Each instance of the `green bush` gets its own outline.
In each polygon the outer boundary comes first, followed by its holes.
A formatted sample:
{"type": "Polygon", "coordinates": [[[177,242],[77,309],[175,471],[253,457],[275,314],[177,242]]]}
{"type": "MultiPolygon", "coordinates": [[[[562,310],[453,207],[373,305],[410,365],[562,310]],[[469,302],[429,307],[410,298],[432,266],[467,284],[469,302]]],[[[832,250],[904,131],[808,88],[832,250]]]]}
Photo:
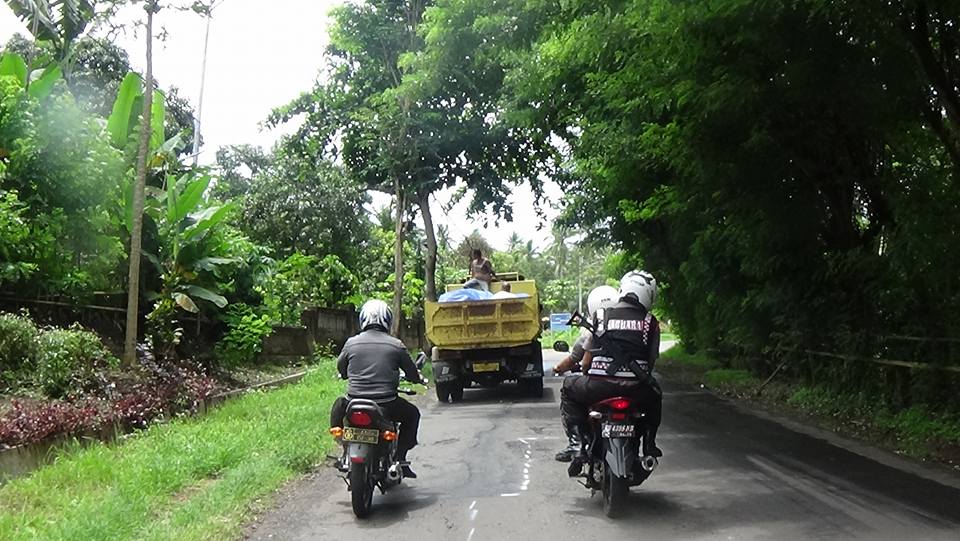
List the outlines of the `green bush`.
{"type": "Polygon", "coordinates": [[[262,340],[271,334],[272,328],[270,317],[266,315],[257,315],[247,304],[237,303],[229,306],[221,317],[228,324],[228,331],[216,345],[216,356],[222,367],[233,367],[250,363],[255,360],[262,350],[262,340]]]}
{"type": "Polygon", "coordinates": [[[98,371],[108,367],[115,367],[119,362],[106,348],[96,334],[75,327],[70,329],[53,329],[45,330],[39,334],[36,362],[31,378],[38,387],[48,396],[56,398],[62,397],[74,391],[83,390],[96,381],[98,371]]]}
{"type": "Polygon", "coordinates": [[[37,339],[39,332],[35,325],[28,317],[5,313],[0,313],[0,381],[7,380],[24,367],[32,366],[37,350],[37,339]]]}

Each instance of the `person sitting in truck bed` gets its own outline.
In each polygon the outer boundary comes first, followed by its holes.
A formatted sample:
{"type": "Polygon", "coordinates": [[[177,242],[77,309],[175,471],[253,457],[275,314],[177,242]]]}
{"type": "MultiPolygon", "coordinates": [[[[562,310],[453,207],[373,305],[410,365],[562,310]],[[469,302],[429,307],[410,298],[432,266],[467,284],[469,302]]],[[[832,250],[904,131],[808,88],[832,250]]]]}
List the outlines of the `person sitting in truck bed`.
{"type": "Polygon", "coordinates": [[[494,270],[491,262],[482,255],[482,251],[478,249],[472,250],[470,264],[468,270],[472,279],[479,281],[481,288],[485,291],[490,291],[490,283],[496,278],[496,274],[494,270]]]}

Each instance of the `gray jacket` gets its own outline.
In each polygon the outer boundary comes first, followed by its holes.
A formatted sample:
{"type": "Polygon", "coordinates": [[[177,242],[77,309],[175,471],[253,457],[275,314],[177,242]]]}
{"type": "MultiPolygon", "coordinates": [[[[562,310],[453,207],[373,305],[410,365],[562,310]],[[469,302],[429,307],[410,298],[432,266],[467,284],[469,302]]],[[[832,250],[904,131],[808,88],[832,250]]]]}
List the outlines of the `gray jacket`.
{"type": "Polygon", "coordinates": [[[369,329],[347,340],[338,358],[338,370],[341,376],[349,381],[347,394],[351,397],[369,398],[381,403],[390,401],[396,398],[401,368],[409,381],[420,382],[419,373],[407,350],[401,341],[385,332],[377,329],[369,329]]]}

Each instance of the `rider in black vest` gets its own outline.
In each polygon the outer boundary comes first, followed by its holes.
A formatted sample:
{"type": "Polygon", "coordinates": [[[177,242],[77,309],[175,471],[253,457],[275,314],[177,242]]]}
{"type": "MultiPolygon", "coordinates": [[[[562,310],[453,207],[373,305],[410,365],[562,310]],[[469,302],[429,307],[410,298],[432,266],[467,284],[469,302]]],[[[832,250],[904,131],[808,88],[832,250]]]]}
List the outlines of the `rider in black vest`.
{"type": "Polygon", "coordinates": [[[609,308],[598,311],[595,317],[596,334],[603,336],[603,341],[595,336],[588,340],[585,349],[594,351],[592,358],[588,355],[589,365],[585,366],[586,374],[566,378],[561,391],[561,408],[565,429],[580,434],[587,419],[587,409],[590,405],[615,396],[626,396],[639,403],[646,416],[643,450],[645,456],[658,457],[663,455],[654,442],[661,419],[661,391],[652,373],[659,351],[660,333],[658,320],[650,311],[656,296],[656,282],[652,275],[643,271],[633,271],[622,277],[620,291],[620,302],[609,308]],[[612,343],[625,362],[612,373],[608,370],[612,363],[615,367],[614,353],[603,348],[603,342],[612,343]]]}

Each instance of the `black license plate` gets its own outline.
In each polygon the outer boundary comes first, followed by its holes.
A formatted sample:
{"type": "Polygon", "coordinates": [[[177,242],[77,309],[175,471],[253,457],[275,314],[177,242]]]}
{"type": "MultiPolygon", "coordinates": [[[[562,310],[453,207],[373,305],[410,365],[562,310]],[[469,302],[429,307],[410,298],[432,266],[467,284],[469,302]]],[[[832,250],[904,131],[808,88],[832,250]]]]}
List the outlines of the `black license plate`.
{"type": "Polygon", "coordinates": [[[379,431],[375,429],[363,429],[351,427],[344,427],[342,439],[344,441],[373,444],[377,444],[379,440],[379,431]]]}
{"type": "Polygon", "coordinates": [[[623,423],[603,423],[601,434],[603,438],[629,438],[635,436],[635,425],[623,423]]]}

